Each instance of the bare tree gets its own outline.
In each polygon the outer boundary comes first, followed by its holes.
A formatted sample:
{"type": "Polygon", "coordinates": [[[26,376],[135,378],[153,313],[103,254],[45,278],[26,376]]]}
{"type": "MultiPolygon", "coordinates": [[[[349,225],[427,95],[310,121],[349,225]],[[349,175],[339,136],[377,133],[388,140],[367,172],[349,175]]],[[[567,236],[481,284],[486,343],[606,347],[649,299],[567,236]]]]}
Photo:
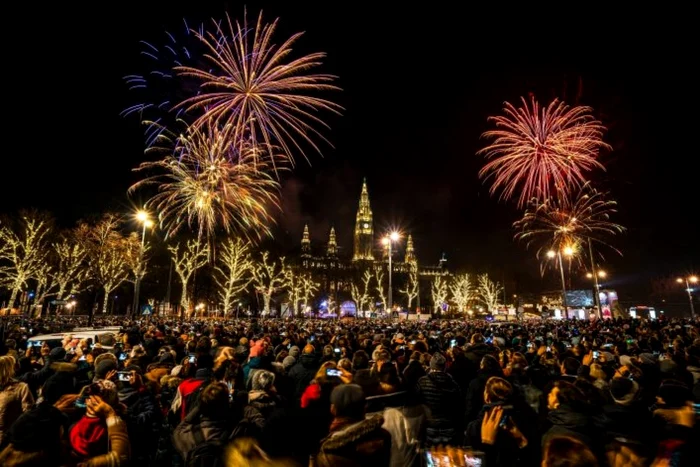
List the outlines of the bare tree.
{"type": "Polygon", "coordinates": [[[141,242],[139,234],[133,231],[127,238],[126,260],[130,274],[129,282],[135,283],[142,281],[146,274],[147,266],[147,254],[150,248],[148,244],[144,244],[143,249],[141,247],[141,242]]]}
{"type": "Polygon", "coordinates": [[[36,317],[40,317],[40,308],[46,300],[48,298],[54,295],[57,289],[57,285],[55,279],[55,270],[49,262],[44,262],[38,271],[36,278],[36,285],[34,298],[34,302],[32,308],[32,316],[36,317]]]}
{"type": "Polygon", "coordinates": [[[55,281],[58,287],[56,294],[57,299],[62,301],[81,290],[81,286],[87,281],[89,271],[87,267],[88,252],[84,242],[79,241],[78,232],[72,232],[61,237],[61,240],[53,244],[56,260],[56,267],[54,271],[55,281]]]}
{"type": "Polygon", "coordinates": [[[369,270],[365,270],[359,285],[354,280],[351,284],[351,295],[357,306],[357,311],[362,312],[364,317],[365,305],[371,303],[371,298],[370,283],[372,279],[372,275],[369,270]]]}
{"type": "Polygon", "coordinates": [[[447,282],[440,276],[437,276],[434,280],[431,285],[431,295],[436,314],[440,314],[442,305],[447,300],[448,296],[447,282]]]}
{"type": "Polygon", "coordinates": [[[261,254],[261,261],[256,264],[253,270],[253,279],[256,290],[263,296],[264,304],[263,314],[269,315],[271,311],[270,307],[272,296],[278,289],[284,285],[284,258],[280,258],[279,264],[273,260],[268,261],[269,257],[268,251],[261,254]]]}
{"type": "Polygon", "coordinates": [[[406,288],[399,291],[406,295],[407,301],[407,308],[410,312],[413,300],[415,300],[419,293],[418,274],[417,264],[413,263],[409,263],[409,267],[408,280],[406,284],[406,288]]]}
{"type": "Polygon", "coordinates": [[[382,268],[376,268],[375,271],[375,290],[378,296],[381,301],[383,306],[384,312],[390,312],[390,310],[387,310],[388,306],[388,301],[387,303],[388,298],[385,292],[384,285],[384,273],[382,268]]]}
{"type": "Polygon", "coordinates": [[[503,292],[503,289],[499,283],[491,281],[487,274],[482,274],[478,276],[478,282],[477,291],[478,295],[485,305],[489,312],[494,313],[497,309],[500,297],[503,292]]]}
{"type": "Polygon", "coordinates": [[[459,312],[465,312],[468,308],[469,305],[476,297],[470,275],[465,273],[454,277],[449,287],[452,294],[452,300],[458,308],[459,312]]]}
{"type": "Polygon", "coordinates": [[[0,230],[0,285],[10,290],[10,298],[7,308],[12,309],[19,293],[23,290],[29,280],[38,278],[49,253],[49,247],[48,238],[52,229],[50,220],[36,213],[22,213],[20,221],[14,230],[10,225],[1,225],[0,230]]]}
{"type": "Polygon", "coordinates": [[[215,281],[219,289],[218,294],[223,306],[224,315],[233,309],[237,296],[248,287],[252,280],[253,263],[250,252],[250,243],[246,242],[239,238],[227,238],[219,252],[215,269],[215,281]]]}
{"type": "Polygon", "coordinates": [[[301,292],[302,306],[304,307],[308,306],[309,301],[312,299],[314,294],[319,290],[320,284],[312,278],[310,274],[308,273],[301,276],[301,280],[302,294],[301,292]]]}
{"type": "Polygon", "coordinates": [[[182,290],[180,300],[181,313],[185,313],[189,314],[191,298],[188,287],[193,274],[197,270],[204,266],[208,260],[209,249],[207,245],[202,246],[199,241],[190,239],[185,242],[180,242],[173,246],[168,247],[172,258],[176,273],[180,279],[182,290]]]}
{"type": "Polygon", "coordinates": [[[109,295],[127,279],[129,274],[127,259],[127,252],[129,248],[129,240],[120,233],[119,229],[122,219],[116,214],[106,214],[97,224],[90,226],[83,226],[82,229],[86,231],[85,245],[88,253],[90,272],[91,276],[104,291],[102,307],[102,312],[106,314],[109,295]]]}

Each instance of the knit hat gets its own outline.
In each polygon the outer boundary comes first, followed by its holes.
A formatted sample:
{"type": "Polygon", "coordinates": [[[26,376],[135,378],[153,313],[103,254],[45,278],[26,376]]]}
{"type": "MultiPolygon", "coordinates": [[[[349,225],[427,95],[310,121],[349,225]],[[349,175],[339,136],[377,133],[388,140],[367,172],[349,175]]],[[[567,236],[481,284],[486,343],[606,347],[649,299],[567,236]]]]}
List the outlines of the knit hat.
{"type": "Polygon", "coordinates": [[[11,425],[8,435],[9,441],[16,450],[23,452],[37,452],[42,451],[49,452],[54,451],[59,452],[61,440],[59,431],[62,425],[68,421],[64,415],[57,409],[49,404],[41,404],[23,414],[11,425]]]}
{"type": "Polygon", "coordinates": [[[366,400],[362,387],[356,384],[341,384],[333,389],[329,400],[335,409],[335,417],[351,416],[350,417],[361,415],[364,410],[366,400]]]}
{"type": "Polygon", "coordinates": [[[439,353],[435,353],[432,357],[430,361],[430,370],[444,371],[445,369],[446,363],[446,359],[439,353]]]}
{"type": "Polygon", "coordinates": [[[300,352],[300,351],[299,347],[295,345],[296,346],[292,346],[289,350],[289,356],[293,357],[296,359],[298,359],[300,352]]]}
{"type": "Polygon", "coordinates": [[[110,359],[104,359],[98,363],[95,368],[95,379],[100,380],[104,379],[110,371],[116,370],[117,366],[116,362],[110,359]]]}
{"type": "Polygon", "coordinates": [[[57,348],[52,349],[49,354],[49,358],[54,361],[59,361],[64,359],[66,355],[66,351],[65,349],[61,347],[57,347],[57,348]]]}
{"type": "Polygon", "coordinates": [[[283,366],[285,370],[289,370],[296,362],[296,359],[292,356],[288,356],[286,357],[285,357],[282,363],[283,366]]]}
{"type": "Polygon", "coordinates": [[[258,391],[264,391],[269,390],[273,386],[275,379],[275,374],[269,371],[265,370],[258,370],[253,374],[252,381],[252,389],[258,391]]]}
{"type": "Polygon", "coordinates": [[[621,355],[619,361],[620,359],[620,365],[629,367],[634,365],[630,356],[626,355],[621,355]]]}
{"type": "Polygon", "coordinates": [[[55,404],[63,395],[75,393],[75,382],[72,374],[65,372],[57,372],[48,378],[42,387],[41,392],[43,399],[51,405],[55,404]]]}
{"type": "Polygon", "coordinates": [[[638,384],[633,380],[626,378],[614,378],[610,384],[610,393],[613,399],[617,404],[625,406],[631,404],[636,398],[639,388],[638,384]]]}

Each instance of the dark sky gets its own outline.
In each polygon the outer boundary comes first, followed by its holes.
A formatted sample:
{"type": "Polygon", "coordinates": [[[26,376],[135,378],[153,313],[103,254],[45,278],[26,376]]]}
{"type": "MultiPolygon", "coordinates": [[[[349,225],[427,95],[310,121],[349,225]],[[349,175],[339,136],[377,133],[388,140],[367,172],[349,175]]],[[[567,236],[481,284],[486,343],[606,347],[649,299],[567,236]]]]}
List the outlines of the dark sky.
{"type": "MultiPolygon", "coordinates": [[[[608,171],[594,175],[599,186],[610,190],[621,206],[618,220],[630,230],[615,242],[625,257],[607,256],[613,286],[634,290],[645,288],[649,277],[692,270],[699,267],[697,128],[697,51],[688,12],[655,10],[616,11],[594,8],[577,11],[516,11],[502,5],[488,8],[454,7],[452,2],[429,2],[413,9],[405,1],[395,6],[377,6],[380,2],[290,2],[283,8],[269,2],[249,2],[249,14],[255,16],[262,6],[267,18],[281,17],[279,38],[298,31],[307,31],[298,46],[301,52],[324,51],[329,55],[322,71],[338,75],[343,92],[329,96],[347,108],[343,117],[328,117],[332,128],[326,135],[334,145],[284,179],[284,209],[275,238],[288,248],[297,245],[304,222],[310,223],[313,241],[325,242],[330,224],[335,224],[340,246],[351,251],[354,214],[363,176],[368,180],[377,231],[394,226],[413,233],[420,261],[434,264],[444,250],[452,267],[491,272],[520,288],[540,283],[534,252],[512,242],[511,223],[518,217],[515,208],[492,199],[476,175],[483,161],[474,154],[483,144],[478,137],[488,127],[486,118],[499,112],[504,100],[514,101],[532,91],[542,100],[560,97],[594,107],[597,116],[611,129],[606,138],[615,150],[603,158],[608,171]]],[[[182,2],[186,7],[170,2],[127,2],[95,2],[88,8],[63,2],[47,9],[34,3],[5,14],[4,171],[5,192],[0,211],[8,212],[31,206],[53,211],[64,224],[106,209],[131,209],[125,190],[137,178],[129,171],[144,159],[142,130],[135,118],[121,118],[119,112],[136,101],[123,84],[123,75],[143,71],[139,41],[164,42],[164,30],[182,32],[182,17],[194,24],[228,13],[240,18],[244,4],[236,2],[182,2]]],[[[546,276],[545,285],[556,284],[556,276],[546,276]]]]}

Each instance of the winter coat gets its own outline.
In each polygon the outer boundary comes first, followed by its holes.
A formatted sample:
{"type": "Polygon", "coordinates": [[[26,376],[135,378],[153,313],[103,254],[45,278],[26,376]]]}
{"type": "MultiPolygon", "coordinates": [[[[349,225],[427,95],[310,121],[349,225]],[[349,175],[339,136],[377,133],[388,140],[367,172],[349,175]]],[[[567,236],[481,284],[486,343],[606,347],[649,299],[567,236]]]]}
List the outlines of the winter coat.
{"type": "Polygon", "coordinates": [[[560,405],[557,409],[550,411],[547,417],[552,426],[542,437],[543,447],[552,436],[563,435],[574,437],[589,447],[594,454],[601,460],[604,458],[603,445],[601,437],[603,433],[601,427],[596,425],[596,420],[588,414],[578,411],[567,405],[560,405]]]}
{"type": "Polygon", "coordinates": [[[305,389],[313,379],[320,366],[316,357],[312,354],[301,354],[298,361],[289,371],[288,376],[292,379],[294,387],[294,395],[296,399],[300,399],[305,389]]]}
{"type": "Polygon", "coordinates": [[[391,435],[382,426],[384,422],[383,417],[379,416],[359,421],[348,421],[334,420],[331,434],[322,441],[319,452],[314,461],[314,465],[318,467],[355,467],[384,466],[389,465],[391,450],[391,435]]]}
{"type": "Polygon", "coordinates": [[[0,448],[4,446],[5,442],[5,435],[13,423],[19,418],[22,413],[27,411],[32,407],[34,400],[28,385],[24,383],[13,380],[4,387],[0,389],[0,448]]]}
{"type": "Polygon", "coordinates": [[[428,408],[428,414],[426,426],[426,443],[431,444],[445,444],[457,441],[462,423],[463,405],[459,386],[449,374],[439,371],[433,371],[419,379],[417,390],[418,398],[428,408]]]}
{"type": "Polygon", "coordinates": [[[195,408],[177,427],[173,433],[172,440],[173,446],[183,459],[187,459],[188,454],[197,446],[194,433],[194,426],[198,425],[202,432],[204,442],[218,441],[225,445],[230,438],[232,431],[232,422],[227,418],[213,420],[206,417],[201,417],[198,409],[195,408]]]}
{"type": "Polygon", "coordinates": [[[616,438],[623,438],[628,440],[628,444],[634,444],[639,448],[634,451],[639,455],[649,455],[653,453],[654,431],[651,427],[652,423],[652,414],[645,406],[639,403],[632,403],[631,405],[611,404],[603,407],[604,419],[604,431],[606,444],[613,441],[616,438]]]}
{"type": "Polygon", "coordinates": [[[152,393],[144,387],[137,390],[130,386],[119,391],[119,401],[127,407],[124,419],[127,425],[131,440],[135,463],[145,462],[154,452],[157,446],[158,436],[162,418],[162,414],[152,393]]]}

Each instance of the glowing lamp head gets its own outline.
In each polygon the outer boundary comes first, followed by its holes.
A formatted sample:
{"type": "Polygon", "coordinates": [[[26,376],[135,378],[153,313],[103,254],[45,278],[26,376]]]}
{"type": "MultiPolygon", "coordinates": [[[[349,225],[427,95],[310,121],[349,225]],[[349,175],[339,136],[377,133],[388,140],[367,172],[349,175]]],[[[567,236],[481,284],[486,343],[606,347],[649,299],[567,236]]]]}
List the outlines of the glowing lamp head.
{"type": "Polygon", "coordinates": [[[149,228],[153,227],[154,224],[153,221],[149,220],[145,220],[147,221],[144,221],[144,226],[147,228],[149,228]]]}
{"type": "Polygon", "coordinates": [[[400,236],[400,234],[399,233],[394,231],[395,232],[391,232],[391,233],[389,236],[390,240],[395,242],[399,240],[400,236]]]}
{"type": "Polygon", "coordinates": [[[136,218],[138,221],[143,223],[148,221],[149,217],[148,213],[146,211],[140,210],[136,213],[136,218]]]}
{"type": "Polygon", "coordinates": [[[598,275],[600,278],[604,278],[608,275],[607,274],[606,272],[601,270],[602,271],[598,271],[598,275]]]}
{"type": "Polygon", "coordinates": [[[550,249],[547,253],[547,257],[551,259],[555,257],[556,255],[555,251],[551,250],[550,249]]]}
{"type": "Polygon", "coordinates": [[[688,278],[689,282],[693,283],[697,283],[699,279],[698,278],[697,276],[692,276],[688,278]]]}
{"type": "Polygon", "coordinates": [[[574,254],[574,248],[570,246],[568,246],[563,249],[563,253],[567,256],[573,256],[574,254]]]}
{"type": "Polygon", "coordinates": [[[590,279],[593,278],[593,274],[592,273],[588,273],[587,272],[586,277],[590,279]]]}
{"type": "Polygon", "coordinates": [[[389,237],[383,237],[381,241],[382,245],[386,246],[389,245],[390,241],[389,237]]]}
{"type": "Polygon", "coordinates": [[[677,278],[676,281],[678,283],[683,283],[683,279],[681,278],[677,278]]]}

